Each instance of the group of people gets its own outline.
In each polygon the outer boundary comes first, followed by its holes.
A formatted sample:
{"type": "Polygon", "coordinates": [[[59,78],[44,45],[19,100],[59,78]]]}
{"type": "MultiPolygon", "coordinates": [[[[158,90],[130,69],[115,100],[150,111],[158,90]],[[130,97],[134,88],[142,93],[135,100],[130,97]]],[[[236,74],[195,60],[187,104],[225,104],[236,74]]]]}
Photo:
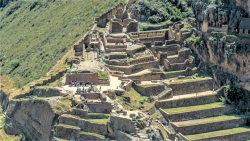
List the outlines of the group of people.
{"type": "MultiPolygon", "coordinates": [[[[76,86],[74,87],[79,86],[87,86],[89,83],[90,85],[90,83],[82,81],[78,82],[80,81],[69,81],[68,85],[69,83],[69,86],[76,86]]],[[[93,86],[92,82],[91,84],[91,88],[93,86]]]]}
{"type": "Polygon", "coordinates": [[[132,44],[136,44],[136,40],[133,41],[132,39],[132,44]]]}
{"type": "MultiPolygon", "coordinates": [[[[115,45],[118,45],[118,42],[115,42],[115,45]]],[[[119,46],[121,44],[119,41],[119,46]]],[[[123,41],[122,44],[124,45],[123,41]]]]}
{"type": "Polygon", "coordinates": [[[80,93],[90,93],[91,91],[91,87],[87,88],[89,89],[84,89],[84,86],[82,90],[80,89],[82,88],[77,88],[77,91],[75,92],[80,93]]]}

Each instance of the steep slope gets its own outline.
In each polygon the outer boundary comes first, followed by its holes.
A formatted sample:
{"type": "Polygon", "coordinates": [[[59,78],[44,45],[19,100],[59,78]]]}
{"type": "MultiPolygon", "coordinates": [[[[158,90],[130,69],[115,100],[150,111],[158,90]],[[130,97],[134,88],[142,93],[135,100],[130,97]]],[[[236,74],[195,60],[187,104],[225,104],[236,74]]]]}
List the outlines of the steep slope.
{"type": "Polygon", "coordinates": [[[71,1],[65,0],[57,0],[49,2],[45,0],[38,0],[37,2],[31,1],[23,1],[13,2],[1,10],[0,14],[1,18],[0,27],[0,46],[1,44],[0,53],[0,64],[1,76],[9,75],[16,87],[21,87],[45,74],[51,67],[55,65],[56,61],[62,57],[73,44],[78,39],[88,31],[93,24],[94,18],[121,2],[125,2],[125,0],[102,0],[104,1],[80,0],[71,1]]]}

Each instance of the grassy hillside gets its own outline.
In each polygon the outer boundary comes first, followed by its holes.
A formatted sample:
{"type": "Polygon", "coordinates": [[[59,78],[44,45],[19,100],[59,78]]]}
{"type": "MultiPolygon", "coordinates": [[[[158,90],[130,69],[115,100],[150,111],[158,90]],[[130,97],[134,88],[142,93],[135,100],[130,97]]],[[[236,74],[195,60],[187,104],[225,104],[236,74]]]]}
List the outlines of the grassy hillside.
{"type": "Polygon", "coordinates": [[[0,53],[0,65],[1,77],[8,75],[14,83],[12,84],[16,87],[21,87],[30,82],[43,76],[51,67],[55,65],[56,61],[60,59],[80,37],[84,35],[93,25],[94,18],[100,15],[120,2],[124,2],[127,0],[55,0],[55,2],[46,2],[46,0],[40,0],[37,2],[27,0],[23,1],[13,2],[4,8],[0,8],[0,46],[1,44],[0,53]]]}

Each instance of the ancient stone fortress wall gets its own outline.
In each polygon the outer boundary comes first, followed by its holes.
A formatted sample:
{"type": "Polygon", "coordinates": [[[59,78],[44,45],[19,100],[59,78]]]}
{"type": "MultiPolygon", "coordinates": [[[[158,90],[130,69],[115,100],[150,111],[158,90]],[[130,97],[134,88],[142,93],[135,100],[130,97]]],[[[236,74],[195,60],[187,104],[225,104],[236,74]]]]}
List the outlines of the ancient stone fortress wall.
{"type": "Polygon", "coordinates": [[[163,77],[161,77],[163,73],[162,72],[158,72],[154,73],[155,72],[149,72],[149,73],[137,75],[132,75],[128,76],[128,78],[133,80],[148,81],[155,80],[159,80],[163,77]]]}
{"type": "Polygon", "coordinates": [[[112,65],[123,66],[129,66],[129,64],[126,59],[123,59],[119,60],[109,60],[108,65],[112,65]]]}
{"type": "Polygon", "coordinates": [[[160,61],[160,65],[164,65],[164,60],[168,58],[168,53],[167,52],[163,52],[159,51],[157,54],[157,57],[160,61]]]}
{"type": "Polygon", "coordinates": [[[109,53],[109,60],[120,59],[127,59],[127,54],[115,54],[111,53],[110,55],[109,53]]]}
{"type": "Polygon", "coordinates": [[[201,27],[201,31],[204,32],[215,31],[224,32],[228,32],[228,25],[224,25],[219,22],[220,21],[216,22],[212,22],[205,20],[204,20],[202,25],[201,27]]]}
{"type": "Polygon", "coordinates": [[[162,52],[167,52],[169,56],[170,55],[174,55],[178,54],[178,51],[180,51],[180,45],[178,44],[171,44],[173,45],[159,46],[153,46],[152,48],[157,52],[161,51],[162,52]]]}
{"type": "Polygon", "coordinates": [[[132,87],[133,81],[131,80],[122,80],[122,82],[119,87],[126,91],[130,91],[131,87],[132,87]]]}
{"type": "Polygon", "coordinates": [[[124,8],[124,5],[121,3],[118,4],[118,5],[113,8],[109,10],[107,10],[109,11],[105,13],[100,16],[101,17],[95,18],[95,22],[96,21],[98,26],[106,26],[106,24],[112,17],[113,19],[113,17],[117,12],[118,9],[122,9],[123,12],[124,8]]]}
{"type": "Polygon", "coordinates": [[[96,85],[99,84],[98,77],[98,73],[96,72],[92,73],[80,73],[66,74],[66,78],[65,82],[66,86],[69,82],[70,81],[79,81],[90,82],[96,85]]]}
{"type": "Polygon", "coordinates": [[[184,62],[188,57],[189,59],[189,55],[191,55],[191,50],[188,48],[183,48],[185,49],[180,49],[182,50],[178,51],[178,56],[174,57],[170,57],[166,59],[172,64],[173,63],[180,63],[184,62]]]}
{"type": "Polygon", "coordinates": [[[193,67],[195,66],[194,58],[193,56],[189,56],[189,59],[186,59],[184,63],[175,63],[171,64],[168,60],[169,59],[165,59],[164,62],[164,66],[166,71],[172,71],[183,70],[187,68],[188,67],[192,68],[193,67]]]}
{"type": "Polygon", "coordinates": [[[129,64],[131,65],[140,63],[145,62],[154,61],[154,56],[147,56],[149,57],[144,57],[135,59],[130,61],[129,64]]]}
{"type": "MultiPolygon", "coordinates": [[[[170,88],[166,91],[165,89],[165,94],[159,96],[158,99],[159,100],[168,99],[173,97],[173,92],[171,88],[170,88]]],[[[157,101],[156,100],[156,102],[157,102],[157,101]]],[[[156,103],[155,104],[156,106],[156,103]]]]}
{"type": "Polygon", "coordinates": [[[110,120],[111,124],[112,126],[113,124],[113,130],[116,131],[120,130],[128,133],[134,133],[135,131],[134,124],[131,119],[132,118],[121,116],[113,115],[111,114],[109,122],[110,120]]]}
{"type": "Polygon", "coordinates": [[[123,32],[123,29],[124,27],[128,29],[127,30],[126,32],[137,32],[138,30],[138,22],[136,20],[132,19],[122,19],[115,17],[114,19],[113,17],[110,21],[110,25],[109,28],[111,33],[118,33],[123,32]]]}
{"type": "Polygon", "coordinates": [[[165,90],[165,89],[164,85],[161,85],[149,87],[145,87],[138,85],[140,84],[133,83],[133,87],[136,91],[145,96],[155,96],[159,94],[160,93],[165,90]]]}
{"type": "Polygon", "coordinates": [[[74,95],[80,95],[84,97],[86,99],[101,99],[100,94],[101,93],[77,93],[74,95]]]}
{"type": "Polygon", "coordinates": [[[126,53],[130,56],[131,56],[136,53],[145,51],[146,49],[145,45],[141,44],[135,44],[138,46],[134,47],[133,46],[126,49],[126,53]]]}
{"type": "Polygon", "coordinates": [[[189,82],[177,83],[172,82],[166,83],[167,86],[171,88],[172,88],[174,96],[176,95],[180,95],[193,93],[205,91],[212,90],[213,88],[214,80],[212,79],[206,79],[208,80],[193,81],[189,82]]]}

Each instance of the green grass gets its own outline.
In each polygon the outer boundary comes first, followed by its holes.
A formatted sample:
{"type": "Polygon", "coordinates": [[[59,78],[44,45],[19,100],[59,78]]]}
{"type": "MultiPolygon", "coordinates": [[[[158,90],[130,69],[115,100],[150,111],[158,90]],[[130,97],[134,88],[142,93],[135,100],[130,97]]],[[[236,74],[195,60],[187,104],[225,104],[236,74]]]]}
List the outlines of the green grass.
{"type": "Polygon", "coordinates": [[[186,70],[178,70],[176,71],[165,71],[165,73],[173,73],[180,72],[184,72],[186,70]]]}
{"type": "Polygon", "coordinates": [[[109,116],[111,114],[99,113],[88,113],[88,115],[104,115],[109,116]]]}
{"type": "Polygon", "coordinates": [[[105,27],[99,27],[99,26],[95,29],[100,32],[105,32],[105,27]]]}
{"type": "Polygon", "coordinates": [[[190,140],[195,140],[199,139],[204,138],[212,137],[220,135],[221,136],[235,133],[246,132],[246,131],[250,132],[250,127],[238,127],[240,128],[236,128],[223,130],[211,132],[199,134],[189,135],[184,136],[190,140]]]}
{"type": "Polygon", "coordinates": [[[156,118],[158,118],[158,114],[156,113],[155,113],[151,115],[151,117],[156,118]]]}
{"type": "Polygon", "coordinates": [[[105,138],[105,136],[100,134],[89,132],[87,132],[81,131],[81,133],[93,135],[96,135],[102,138],[105,138]]]}
{"type": "Polygon", "coordinates": [[[183,79],[173,78],[170,79],[175,81],[170,82],[170,83],[174,82],[172,83],[178,82],[176,83],[183,82],[188,82],[199,81],[204,80],[213,79],[211,77],[207,77],[201,78],[203,77],[199,77],[196,79],[187,78],[183,79]]]}
{"type": "Polygon", "coordinates": [[[85,52],[85,60],[88,59],[88,52],[85,52]]]}
{"type": "Polygon", "coordinates": [[[164,111],[170,114],[173,114],[186,112],[195,111],[208,109],[215,108],[224,107],[225,105],[221,102],[218,102],[214,103],[208,104],[193,106],[183,107],[173,108],[163,109],[164,111]]]}
{"type": "Polygon", "coordinates": [[[103,79],[107,78],[107,77],[106,73],[102,71],[98,71],[98,75],[100,79],[103,79]]]}
{"type": "Polygon", "coordinates": [[[223,116],[208,117],[210,118],[199,119],[188,121],[178,122],[176,123],[177,125],[182,127],[183,126],[188,126],[201,124],[205,124],[215,122],[217,122],[229,120],[241,118],[246,117],[243,115],[221,115],[223,116]]]}
{"type": "Polygon", "coordinates": [[[167,132],[164,128],[163,126],[162,128],[162,125],[157,126],[160,127],[162,129],[165,136],[167,139],[168,135],[167,132]]]}
{"type": "MultiPolygon", "coordinates": [[[[7,17],[0,22],[0,42],[1,46],[0,50],[1,54],[4,54],[3,59],[0,63],[1,69],[1,75],[9,75],[14,82],[14,87],[22,88],[26,84],[40,78],[42,76],[55,65],[57,60],[58,60],[70,50],[73,44],[85,34],[93,25],[94,17],[100,16],[102,14],[106,11],[114,7],[120,2],[127,2],[124,0],[117,1],[111,0],[94,1],[95,7],[92,4],[92,0],[87,0],[83,1],[77,0],[73,1],[63,0],[52,2],[46,2],[46,0],[39,0],[40,2],[35,8],[30,11],[30,6],[33,1],[18,1],[21,3],[20,7],[7,17]],[[95,11],[99,11],[96,14],[95,11]]],[[[7,11],[14,6],[18,2],[13,2],[8,6],[2,9],[0,12],[1,17],[4,16],[7,11]]]]}
{"type": "Polygon", "coordinates": [[[107,120],[109,119],[86,119],[86,121],[95,122],[93,123],[98,123],[107,124],[107,120]]]}
{"type": "Polygon", "coordinates": [[[139,101],[149,98],[146,96],[141,96],[140,93],[139,93],[135,90],[133,89],[135,88],[130,88],[132,89],[128,92],[129,96],[130,96],[138,100],[141,100],[139,101]]]}
{"type": "Polygon", "coordinates": [[[78,129],[79,127],[71,125],[63,124],[58,124],[58,126],[64,126],[72,128],[78,129]]]}
{"type": "Polygon", "coordinates": [[[147,88],[145,87],[149,87],[158,86],[162,84],[145,84],[143,85],[139,85],[141,86],[147,88]]]}

